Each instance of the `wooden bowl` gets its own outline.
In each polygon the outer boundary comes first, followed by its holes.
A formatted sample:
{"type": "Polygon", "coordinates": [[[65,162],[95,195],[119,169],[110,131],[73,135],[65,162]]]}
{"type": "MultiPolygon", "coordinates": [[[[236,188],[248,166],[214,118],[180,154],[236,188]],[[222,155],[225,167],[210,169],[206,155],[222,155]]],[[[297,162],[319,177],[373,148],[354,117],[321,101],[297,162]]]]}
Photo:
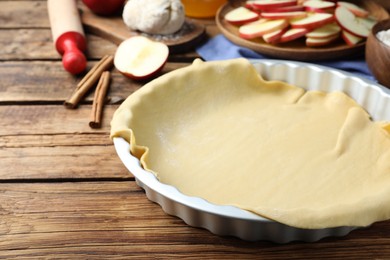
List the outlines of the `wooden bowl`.
{"type": "Polygon", "coordinates": [[[380,84],[390,88],[390,47],[381,41],[376,37],[377,33],[381,31],[390,29],[390,18],[379,22],[373,27],[369,36],[366,43],[366,61],[369,68],[380,84]]]}
{"type": "MultiPolygon", "coordinates": [[[[216,18],[216,24],[225,37],[237,45],[245,47],[253,50],[269,57],[282,59],[302,61],[309,61],[314,62],[326,60],[333,60],[351,57],[364,56],[365,44],[367,42],[363,41],[353,46],[349,46],[341,39],[320,48],[307,47],[303,38],[290,42],[274,45],[266,43],[260,38],[249,40],[239,37],[238,31],[238,27],[230,24],[223,18],[227,13],[237,7],[242,6],[245,0],[230,0],[219,9],[216,18]]],[[[385,9],[374,0],[345,0],[354,3],[369,11],[371,15],[379,21],[382,20],[389,19],[389,14],[385,9]]]]}

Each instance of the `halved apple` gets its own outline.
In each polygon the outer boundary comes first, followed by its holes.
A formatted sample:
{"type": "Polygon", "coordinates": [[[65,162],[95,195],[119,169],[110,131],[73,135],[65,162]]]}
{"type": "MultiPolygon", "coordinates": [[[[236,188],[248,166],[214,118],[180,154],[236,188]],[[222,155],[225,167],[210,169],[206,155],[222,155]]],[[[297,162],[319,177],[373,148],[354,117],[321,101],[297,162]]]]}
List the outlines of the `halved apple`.
{"type": "Polygon", "coordinates": [[[288,42],[299,38],[307,34],[308,32],[309,31],[305,28],[291,28],[283,34],[280,38],[279,42],[288,42]]]}
{"type": "Polygon", "coordinates": [[[356,36],[344,30],[343,30],[341,34],[341,35],[343,39],[346,43],[347,45],[352,46],[353,46],[364,40],[364,38],[362,37],[356,36]]]}
{"type": "Polygon", "coordinates": [[[306,37],[315,39],[319,39],[328,38],[337,35],[341,32],[341,30],[340,26],[336,23],[330,23],[332,24],[327,24],[312,31],[307,34],[306,33],[306,37]]]}
{"type": "Polygon", "coordinates": [[[321,47],[329,44],[333,42],[339,38],[339,34],[324,38],[313,38],[307,37],[306,40],[306,46],[311,47],[321,47]]]}
{"type": "Polygon", "coordinates": [[[367,25],[367,24],[363,22],[354,15],[350,10],[343,6],[338,6],[335,11],[335,16],[336,20],[340,27],[344,29],[346,31],[356,36],[365,38],[369,35],[370,31],[370,29],[367,25]]]}
{"type": "Polygon", "coordinates": [[[339,1],[337,2],[337,6],[342,6],[346,8],[354,14],[359,17],[367,17],[369,14],[370,13],[366,10],[360,7],[355,4],[349,2],[339,1]]]}
{"type": "Polygon", "coordinates": [[[166,62],[169,54],[169,50],[166,44],[154,41],[142,36],[134,36],[122,42],[117,49],[114,58],[114,65],[121,73],[130,78],[137,80],[145,79],[154,75],[162,69],[166,62]]]}
{"type": "Polygon", "coordinates": [[[276,20],[271,20],[264,22],[255,22],[241,26],[239,29],[239,36],[245,39],[253,39],[258,37],[262,37],[265,33],[266,34],[288,27],[289,23],[286,19],[280,19],[276,20]]]}
{"type": "Polygon", "coordinates": [[[270,19],[286,19],[299,18],[303,18],[307,16],[308,15],[307,12],[301,11],[296,11],[292,12],[262,12],[261,15],[263,18],[270,19]]]}
{"type": "Polygon", "coordinates": [[[234,25],[241,25],[246,23],[255,21],[259,19],[259,14],[250,10],[247,8],[241,6],[230,11],[224,17],[226,21],[234,25]]]}
{"type": "Polygon", "coordinates": [[[309,16],[305,18],[294,20],[290,23],[293,29],[294,28],[305,28],[309,30],[313,30],[322,26],[326,24],[330,23],[334,21],[334,16],[333,14],[325,13],[316,13],[314,14],[309,16]]]}

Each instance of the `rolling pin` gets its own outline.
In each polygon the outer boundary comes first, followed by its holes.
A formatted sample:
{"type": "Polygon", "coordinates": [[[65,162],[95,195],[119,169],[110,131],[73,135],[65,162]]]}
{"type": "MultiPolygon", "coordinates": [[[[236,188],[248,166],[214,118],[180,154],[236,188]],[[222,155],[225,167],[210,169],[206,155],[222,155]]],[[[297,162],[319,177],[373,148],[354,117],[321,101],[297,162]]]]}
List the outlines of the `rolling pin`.
{"type": "Polygon", "coordinates": [[[64,69],[72,74],[78,74],[84,71],[87,63],[86,58],[83,52],[86,50],[86,40],[82,26],[76,3],[76,0],[48,0],[48,11],[54,45],[57,51],[62,57],[62,62],[64,69]]]}

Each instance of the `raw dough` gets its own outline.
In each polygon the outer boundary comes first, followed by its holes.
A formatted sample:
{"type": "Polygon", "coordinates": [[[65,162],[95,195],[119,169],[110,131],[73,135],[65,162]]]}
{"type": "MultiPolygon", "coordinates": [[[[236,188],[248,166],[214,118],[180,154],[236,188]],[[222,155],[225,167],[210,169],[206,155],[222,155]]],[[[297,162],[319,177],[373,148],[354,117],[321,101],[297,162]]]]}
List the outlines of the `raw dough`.
{"type": "Polygon", "coordinates": [[[185,17],[184,8],[180,0],[129,0],[125,5],[122,16],[125,24],[131,29],[151,34],[159,34],[163,35],[172,34],[178,31],[183,25],[185,21],[185,17]]]}
{"type": "Polygon", "coordinates": [[[341,226],[367,226],[374,222],[390,219],[390,148],[389,125],[382,122],[372,122],[366,112],[353,100],[341,92],[326,93],[315,91],[309,91],[277,81],[268,82],[262,79],[252,65],[247,60],[239,59],[234,61],[196,62],[192,66],[169,73],[146,85],[128,98],[116,112],[112,121],[111,136],[121,136],[130,142],[132,153],[140,159],[143,167],[155,173],[161,182],[173,185],[186,195],[201,197],[215,204],[233,205],[285,224],[302,228],[323,228],[341,226]]]}

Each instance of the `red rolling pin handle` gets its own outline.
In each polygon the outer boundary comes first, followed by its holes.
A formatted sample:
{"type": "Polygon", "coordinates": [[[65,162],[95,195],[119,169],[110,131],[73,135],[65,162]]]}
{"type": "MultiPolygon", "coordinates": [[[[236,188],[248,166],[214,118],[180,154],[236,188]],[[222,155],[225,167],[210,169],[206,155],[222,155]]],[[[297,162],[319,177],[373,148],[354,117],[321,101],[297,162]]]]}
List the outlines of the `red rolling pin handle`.
{"type": "Polygon", "coordinates": [[[78,74],[82,72],[86,69],[87,61],[83,53],[87,48],[87,44],[77,6],[77,0],[48,0],[47,2],[49,18],[50,22],[53,39],[56,49],[62,56],[63,67],[72,74],[78,74]]]}
{"type": "Polygon", "coordinates": [[[56,43],[55,41],[55,46],[57,50],[62,56],[62,62],[63,66],[66,70],[72,74],[78,74],[82,72],[86,69],[87,63],[86,57],[83,53],[86,49],[86,41],[84,36],[77,32],[66,32],[57,38],[56,43]]]}

